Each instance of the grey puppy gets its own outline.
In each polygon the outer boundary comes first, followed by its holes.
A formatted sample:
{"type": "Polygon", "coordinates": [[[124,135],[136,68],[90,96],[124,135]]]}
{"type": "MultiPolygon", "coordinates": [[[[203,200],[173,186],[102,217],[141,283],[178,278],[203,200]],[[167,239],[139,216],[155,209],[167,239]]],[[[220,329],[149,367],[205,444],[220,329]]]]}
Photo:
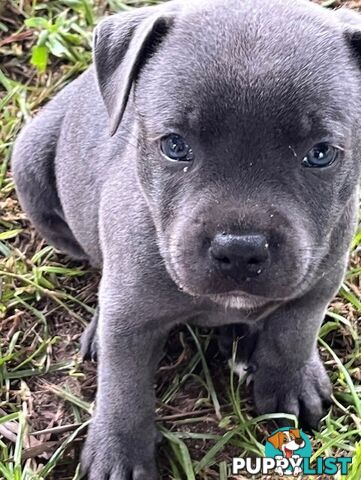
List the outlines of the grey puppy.
{"type": "Polygon", "coordinates": [[[174,325],[186,322],[208,326],[247,325],[248,333],[240,343],[239,358],[253,367],[255,404],[258,412],[291,412],[315,427],[324,412],[323,403],[330,397],[330,384],[316,347],[317,335],[328,305],[338,289],[344,275],[349,246],[355,228],[360,167],[361,71],[361,22],[358,15],[344,9],[335,13],[302,0],[241,0],[173,1],[116,15],[102,21],[95,31],[94,66],[60,92],[20,134],[13,153],[13,171],[20,201],[36,228],[51,244],[77,258],[86,259],[103,270],[99,293],[99,312],[86,333],[84,349],[98,345],[99,374],[96,410],[83,453],[83,470],[91,480],[156,479],[153,376],[168,332],[174,325]]]}

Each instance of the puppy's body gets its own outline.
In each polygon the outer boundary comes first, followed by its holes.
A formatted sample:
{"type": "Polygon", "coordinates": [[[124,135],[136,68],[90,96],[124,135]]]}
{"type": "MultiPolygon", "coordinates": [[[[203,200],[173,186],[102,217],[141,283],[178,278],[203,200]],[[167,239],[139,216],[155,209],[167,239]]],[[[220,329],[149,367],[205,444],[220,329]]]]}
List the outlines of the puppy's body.
{"type": "MultiPolygon", "coordinates": [[[[253,366],[255,401],[259,412],[285,411],[301,415],[314,426],[322,415],[322,402],[329,397],[329,381],[317,354],[316,337],[328,304],[342,282],[349,245],[355,228],[359,161],[360,76],[358,60],[357,14],[337,15],[303,1],[272,0],[265,11],[262,1],[214,0],[210,2],[170,2],[156,8],[147,8],[106,19],[98,28],[95,43],[95,65],[59,93],[24,130],[15,144],[13,170],[20,200],[34,224],[49,242],[77,258],[85,258],[102,269],[98,327],[99,383],[96,413],[82,460],[90,479],[152,479],[157,477],[154,461],[154,402],[152,378],[168,330],[177,323],[190,322],[213,326],[248,323],[250,331],[239,344],[253,366]],[[325,168],[305,168],[305,159],[314,145],[331,145],[337,159],[325,168]],[[168,144],[176,156],[175,141],[187,146],[187,157],[172,161],[165,153],[168,144]]],[[[95,322],[88,331],[89,344],[96,329],[95,322]]]]}

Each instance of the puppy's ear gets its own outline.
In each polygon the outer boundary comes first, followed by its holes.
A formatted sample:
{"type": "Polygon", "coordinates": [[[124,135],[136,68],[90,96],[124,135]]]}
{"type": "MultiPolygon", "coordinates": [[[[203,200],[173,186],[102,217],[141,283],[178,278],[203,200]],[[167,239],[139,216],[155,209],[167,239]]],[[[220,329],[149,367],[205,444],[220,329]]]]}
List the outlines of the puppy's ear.
{"type": "Polygon", "coordinates": [[[284,435],[282,432],[278,432],[276,433],[270,437],[268,437],[267,441],[271,443],[276,449],[281,449],[281,447],[284,442],[284,435]]]}
{"type": "Polygon", "coordinates": [[[341,7],[334,12],[338,19],[341,23],[344,30],[344,34],[346,39],[354,53],[359,64],[361,69],[361,14],[355,11],[345,7],[341,7]]]}
{"type": "Polygon", "coordinates": [[[110,118],[110,134],[114,135],[125,111],[133,83],[137,76],[141,67],[159,44],[173,22],[173,15],[163,6],[157,7],[146,7],[115,15],[100,22],[95,31],[94,38],[94,60],[98,85],[110,118]]]}

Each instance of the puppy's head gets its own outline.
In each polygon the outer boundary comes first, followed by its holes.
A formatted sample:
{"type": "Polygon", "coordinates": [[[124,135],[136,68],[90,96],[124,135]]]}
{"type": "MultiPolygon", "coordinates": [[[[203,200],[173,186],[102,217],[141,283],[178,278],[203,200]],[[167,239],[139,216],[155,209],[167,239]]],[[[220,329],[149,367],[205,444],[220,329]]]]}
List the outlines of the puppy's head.
{"type": "Polygon", "coordinates": [[[291,429],[288,431],[281,431],[277,432],[268,438],[267,441],[271,443],[275,448],[281,451],[288,457],[292,456],[293,452],[304,447],[305,443],[301,436],[301,431],[298,429],[291,429]]]}
{"type": "Polygon", "coordinates": [[[271,0],[265,8],[263,0],[213,0],[192,2],[172,2],[119,15],[106,20],[98,27],[95,44],[95,61],[100,88],[110,116],[112,132],[116,131],[128,104],[135,117],[139,152],[137,160],[139,178],[155,222],[160,248],[170,274],[177,284],[192,295],[205,296],[225,305],[251,307],[270,301],[291,298],[311,284],[322,260],[328,253],[332,231],[357,187],[359,168],[359,119],[361,112],[359,57],[361,50],[361,23],[356,14],[336,14],[304,0],[271,0]]]}

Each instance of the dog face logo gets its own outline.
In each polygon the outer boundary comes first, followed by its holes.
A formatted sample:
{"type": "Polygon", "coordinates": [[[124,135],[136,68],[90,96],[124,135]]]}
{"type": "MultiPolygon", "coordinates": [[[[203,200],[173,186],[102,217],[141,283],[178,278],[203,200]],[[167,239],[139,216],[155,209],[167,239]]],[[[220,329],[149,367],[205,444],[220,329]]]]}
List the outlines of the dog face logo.
{"type": "Polygon", "coordinates": [[[243,471],[251,473],[253,478],[254,474],[262,474],[265,479],[267,474],[277,474],[277,479],[286,476],[307,478],[304,475],[309,475],[316,479],[321,475],[326,474],[328,478],[337,478],[333,476],[339,472],[343,475],[347,474],[349,467],[352,462],[352,457],[319,457],[311,465],[312,451],[312,444],[310,438],[300,429],[289,427],[285,427],[277,430],[268,437],[265,444],[264,458],[244,457],[234,458],[232,465],[232,474],[238,475],[243,471]]]}
{"type": "Polygon", "coordinates": [[[312,455],[312,445],[309,437],[300,429],[289,427],[283,427],[273,432],[267,439],[265,446],[265,456],[270,458],[287,459],[310,458],[312,455]]]}
{"type": "Polygon", "coordinates": [[[275,469],[275,472],[282,476],[292,474],[298,476],[302,471],[302,463],[303,459],[312,457],[312,447],[311,442],[307,435],[300,429],[288,427],[279,429],[272,433],[272,435],[268,437],[265,447],[265,457],[273,458],[281,462],[282,458],[286,462],[296,462],[298,466],[288,466],[286,469],[280,466],[275,469]]]}
{"type": "Polygon", "coordinates": [[[289,458],[293,456],[296,451],[305,447],[305,440],[301,436],[301,430],[297,429],[291,429],[283,431],[278,431],[270,436],[267,441],[271,443],[276,449],[281,451],[284,457],[289,458]]]}

